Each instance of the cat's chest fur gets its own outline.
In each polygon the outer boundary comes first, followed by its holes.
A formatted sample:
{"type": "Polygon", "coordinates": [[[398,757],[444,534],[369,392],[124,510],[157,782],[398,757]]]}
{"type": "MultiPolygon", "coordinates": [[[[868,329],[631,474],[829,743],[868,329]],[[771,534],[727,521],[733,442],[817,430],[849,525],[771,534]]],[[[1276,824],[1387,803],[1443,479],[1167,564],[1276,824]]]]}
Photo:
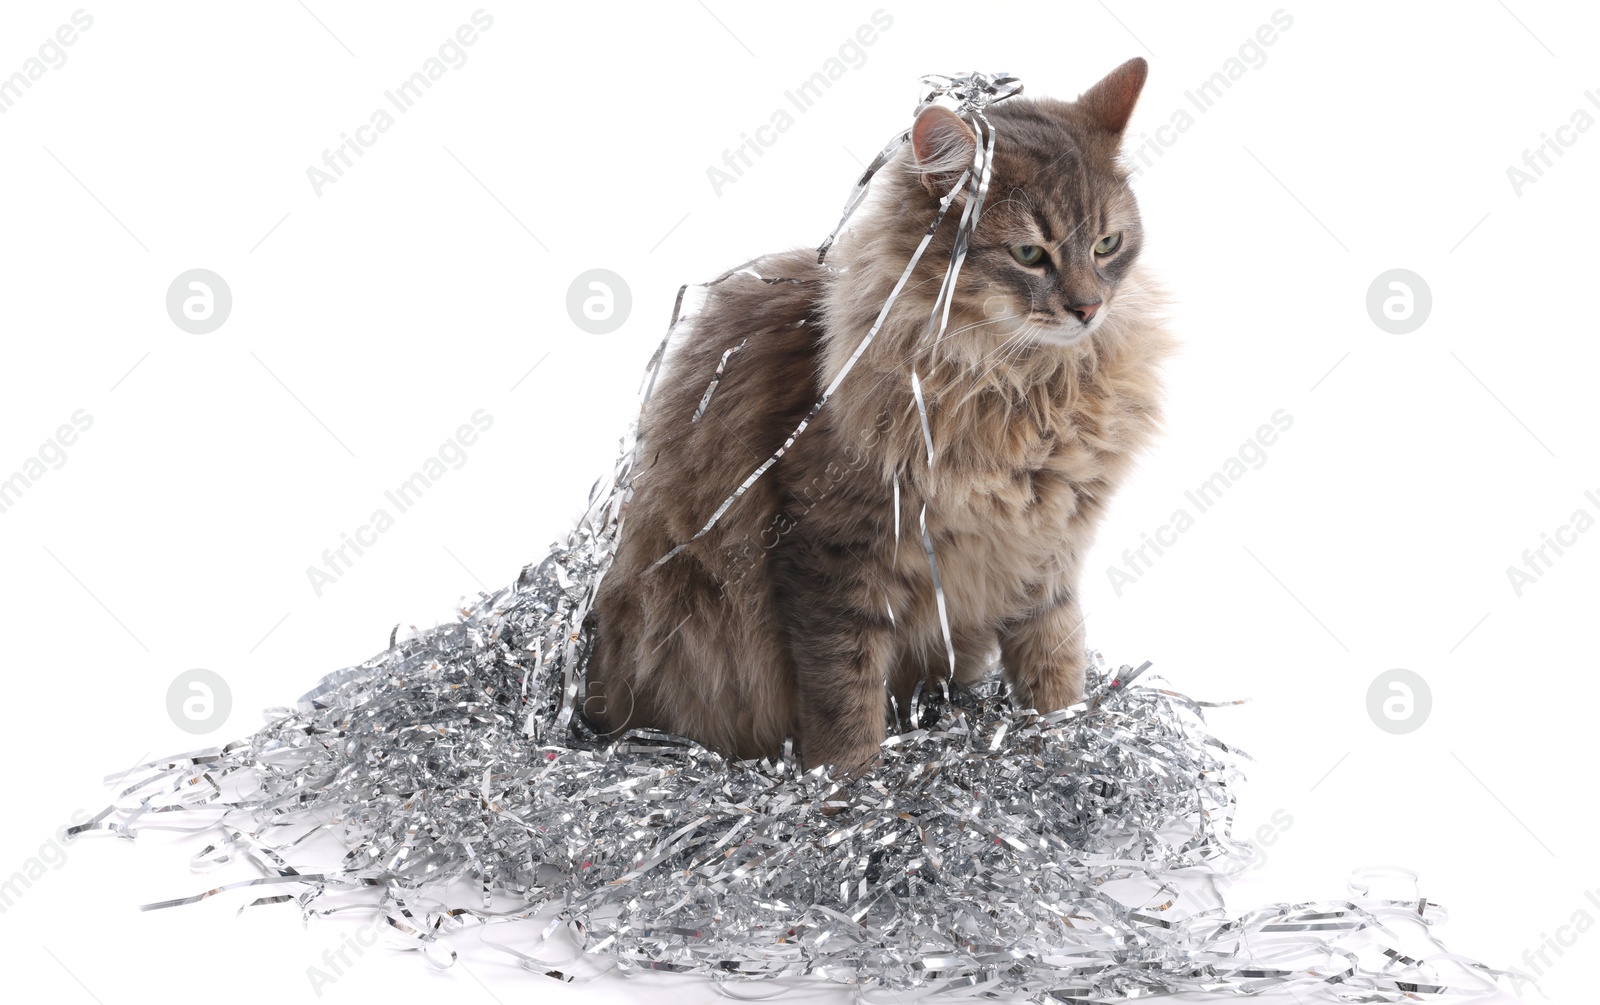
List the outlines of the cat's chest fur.
{"type": "MultiPolygon", "coordinates": [[[[910,396],[885,395],[877,403],[888,410],[889,422],[877,446],[870,493],[879,499],[880,553],[889,574],[890,605],[934,628],[932,569],[937,566],[953,619],[978,625],[1015,617],[1059,594],[1073,579],[1110,490],[1147,437],[1146,424],[1125,422],[1124,416],[1141,414],[1148,403],[1132,400],[1113,382],[1057,377],[1033,387],[968,394],[951,387],[925,401],[929,425],[925,435],[919,410],[910,396]]],[[[841,507],[859,502],[840,497],[841,507]]]]}
{"type": "Polygon", "coordinates": [[[946,588],[977,610],[1023,602],[1071,572],[1079,542],[1086,546],[1097,489],[1102,487],[1108,464],[1107,450],[1094,445],[1095,433],[1073,409],[1059,407],[1043,415],[1023,409],[987,416],[970,430],[951,423],[941,452],[937,444],[932,465],[910,478],[909,502],[917,507],[918,531],[924,516],[936,555],[944,554],[946,588]]]}

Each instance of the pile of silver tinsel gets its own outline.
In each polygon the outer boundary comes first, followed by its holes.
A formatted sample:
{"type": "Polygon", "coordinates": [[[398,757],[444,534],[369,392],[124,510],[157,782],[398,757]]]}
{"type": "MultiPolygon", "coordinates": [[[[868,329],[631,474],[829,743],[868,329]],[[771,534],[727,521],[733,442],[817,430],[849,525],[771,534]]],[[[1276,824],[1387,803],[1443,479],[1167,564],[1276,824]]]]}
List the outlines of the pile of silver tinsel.
{"type": "Polygon", "coordinates": [[[1235,918],[1223,908],[1219,890],[1248,858],[1229,833],[1242,756],[1206,731],[1201,704],[1161,685],[1142,669],[1092,672],[1086,702],[1046,716],[1014,708],[994,683],[969,692],[923,694],[871,773],[843,785],[791,758],[731,762],[682,738],[640,730],[613,741],[592,734],[579,715],[584,615],[615,536],[620,496],[611,490],[569,540],[503,590],[462,609],[458,622],[400,637],[372,659],[333,674],[248,740],[150,763],[124,780],[115,805],[84,827],[132,835],[139,826],[191,818],[218,835],[196,862],[252,864],[260,875],[150,908],[192,903],[245,887],[253,905],[295,901],[307,916],[355,910],[381,915],[389,932],[444,966],[472,929],[525,968],[565,980],[601,968],[705,974],[743,996],[745,983],[817,975],[895,997],[1104,1000],[1180,990],[1249,992],[1320,985],[1355,1001],[1392,1001],[1492,985],[1493,971],[1445,958],[1452,980],[1398,948],[1419,933],[1429,953],[1441,950],[1425,933],[1443,914],[1425,899],[1362,897],[1334,903],[1273,905],[1235,918]]]}

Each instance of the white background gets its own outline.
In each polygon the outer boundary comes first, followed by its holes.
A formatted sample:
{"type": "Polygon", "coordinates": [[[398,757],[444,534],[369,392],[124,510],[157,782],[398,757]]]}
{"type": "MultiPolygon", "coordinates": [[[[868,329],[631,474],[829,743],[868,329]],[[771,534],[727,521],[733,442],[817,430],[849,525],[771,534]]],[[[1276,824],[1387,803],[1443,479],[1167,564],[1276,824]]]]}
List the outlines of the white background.
{"type": "MultiPolygon", "coordinates": [[[[493,28],[337,182],[317,194],[305,173],[471,18],[476,5],[310,2],[106,4],[56,66],[1,115],[0,479],[18,469],[78,408],[94,425],[0,519],[5,684],[0,878],[25,868],[74,810],[103,806],[102,775],[144,758],[241,736],[324,674],[383,649],[392,625],[450,619],[457,598],[506,582],[567,529],[612,457],[676,290],[760,253],[819,242],[865,160],[908,120],[922,73],[1009,69],[1035,94],[1071,97],[1134,54],[1153,69],[1130,135],[1151,134],[1279,8],[1274,4],[890,4],[891,28],[738,182],[715,194],[706,173],[868,20],[878,3],[490,5],[493,28]],[[479,408],[495,419],[467,456],[319,598],[306,574],[479,408]],[[207,737],[180,732],[166,714],[167,685],[193,667],[215,669],[232,687],[233,715],[207,737]],[[217,271],[233,290],[232,316],[208,336],[179,331],[163,308],[168,284],[191,267],[217,271]],[[596,266],[625,277],[634,313],[616,333],[587,336],[566,315],[567,284],[596,266]]],[[[1338,896],[1350,869],[1380,861],[1418,869],[1426,895],[1449,906],[1452,949],[1520,968],[1600,887],[1592,856],[1594,604],[1600,533],[1586,534],[1518,597],[1505,572],[1600,492],[1594,440],[1596,128],[1518,194],[1506,173],[1599,89],[1595,12],[1531,0],[1285,6],[1294,24],[1138,181],[1152,267],[1171,287],[1183,353],[1170,367],[1169,431],[1116,501],[1086,575],[1089,641],[1115,663],[1151,660],[1189,694],[1254,702],[1216,715],[1216,729],[1258,757],[1240,815],[1244,834],[1281,809],[1293,819],[1232,905],[1338,896]],[[1136,583],[1116,594],[1105,573],[1280,408],[1294,427],[1136,583]],[[1367,316],[1367,286],[1389,268],[1412,269],[1432,287],[1433,314],[1415,333],[1386,334],[1367,316]],[[1368,684],[1390,668],[1412,669],[1431,687],[1432,715],[1407,736],[1380,731],[1366,711],[1368,684]]],[[[312,998],[306,972],[338,930],[297,926],[291,906],[233,918],[234,901],[139,915],[134,905],[205,888],[159,834],[136,843],[83,839],[0,917],[15,979],[58,1001],[280,1001],[312,998]]],[[[489,960],[442,973],[374,951],[325,992],[328,1000],[371,1001],[422,990],[468,1002],[587,995],[489,960]]],[[[26,2],[0,10],[0,77],[18,71],[77,6],[26,2]]],[[[1586,933],[1545,971],[1544,988],[1557,1002],[1590,1000],[1600,934],[1586,933]]],[[[627,1001],[640,987],[605,983],[598,996],[627,1001]]]]}

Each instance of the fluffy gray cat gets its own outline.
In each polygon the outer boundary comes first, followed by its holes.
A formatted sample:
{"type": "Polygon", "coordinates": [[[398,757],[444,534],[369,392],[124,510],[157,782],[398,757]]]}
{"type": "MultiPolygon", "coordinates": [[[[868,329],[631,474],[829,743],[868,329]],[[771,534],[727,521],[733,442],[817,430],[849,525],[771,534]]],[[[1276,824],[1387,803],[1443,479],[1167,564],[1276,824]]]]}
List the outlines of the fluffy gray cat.
{"type": "Polygon", "coordinates": [[[690,542],[725,498],[785,441],[860,344],[962,169],[973,162],[975,131],[957,113],[933,104],[917,115],[909,144],[877,175],[870,200],[821,266],[813,250],[775,255],[714,286],[686,333],[672,348],[639,429],[638,465],[615,560],[596,598],[584,713],[603,731],[651,726],[682,734],[735,757],[774,755],[792,735],[805,762],[855,773],[869,764],[885,735],[890,693],[904,709],[917,683],[942,677],[969,684],[999,661],[1018,703],[1047,712],[1081,700],[1086,658],[1078,585],[1081,565],[1111,496],[1160,422],[1158,366],[1172,345],[1160,318],[1163,296],[1139,266],[1142,222],[1117,151],[1147,74],[1144,59],[1123,64],[1073,102],[1012,97],[986,108],[996,139],[991,187],[962,270],[944,337],[929,340],[926,325],[952,252],[961,192],[874,341],[795,445],[703,536],[690,542]],[[924,513],[946,604],[948,649],[921,520],[924,513]],[[931,464],[911,378],[919,375],[934,455],[931,464]],[[741,344],[700,416],[708,381],[729,350],[741,344]]]}

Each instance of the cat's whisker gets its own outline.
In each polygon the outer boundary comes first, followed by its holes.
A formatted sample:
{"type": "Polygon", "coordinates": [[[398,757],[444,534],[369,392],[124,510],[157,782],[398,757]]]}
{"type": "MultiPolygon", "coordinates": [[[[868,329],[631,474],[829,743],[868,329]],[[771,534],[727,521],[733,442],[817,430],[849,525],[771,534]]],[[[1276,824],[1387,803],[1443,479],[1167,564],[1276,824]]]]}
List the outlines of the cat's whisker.
{"type": "Polygon", "coordinates": [[[1002,359],[999,366],[991,369],[998,372],[1002,366],[1008,368],[1019,358],[1033,347],[1030,337],[1016,340],[1016,345],[1002,359]]]}
{"type": "Polygon", "coordinates": [[[1021,327],[991,352],[978,360],[980,365],[985,362],[1008,349],[1012,345],[1031,336],[1034,329],[1034,325],[1030,322],[1021,327]]]}
{"type": "Polygon", "coordinates": [[[932,344],[935,345],[948,339],[978,328],[1023,316],[1019,314],[1010,314],[1004,316],[985,319],[962,327],[950,332],[935,340],[932,344]]]}
{"type": "MultiPolygon", "coordinates": [[[[1004,343],[997,352],[1004,351],[1005,355],[980,373],[975,381],[987,377],[1003,365],[1032,346],[1032,336],[1041,330],[1041,326],[1031,322],[1004,343]]],[[[982,363],[996,354],[992,353],[979,362],[982,363]]]]}
{"type": "MultiPolygon", "coordinates": [[[[1004,353],[1007,359],[1010,353],[1019,352],[1026,347],[1030,333],[1029,329],[1026,325],[1008,337],[997,347],[979,360],[979,365],[1004,353]]],[[[1005,360],[1001,359],[989,367],[972,374],[967,392],[955,403],[955,407],[959,407],[990,387],[987,379],[1005,360]]]]}

